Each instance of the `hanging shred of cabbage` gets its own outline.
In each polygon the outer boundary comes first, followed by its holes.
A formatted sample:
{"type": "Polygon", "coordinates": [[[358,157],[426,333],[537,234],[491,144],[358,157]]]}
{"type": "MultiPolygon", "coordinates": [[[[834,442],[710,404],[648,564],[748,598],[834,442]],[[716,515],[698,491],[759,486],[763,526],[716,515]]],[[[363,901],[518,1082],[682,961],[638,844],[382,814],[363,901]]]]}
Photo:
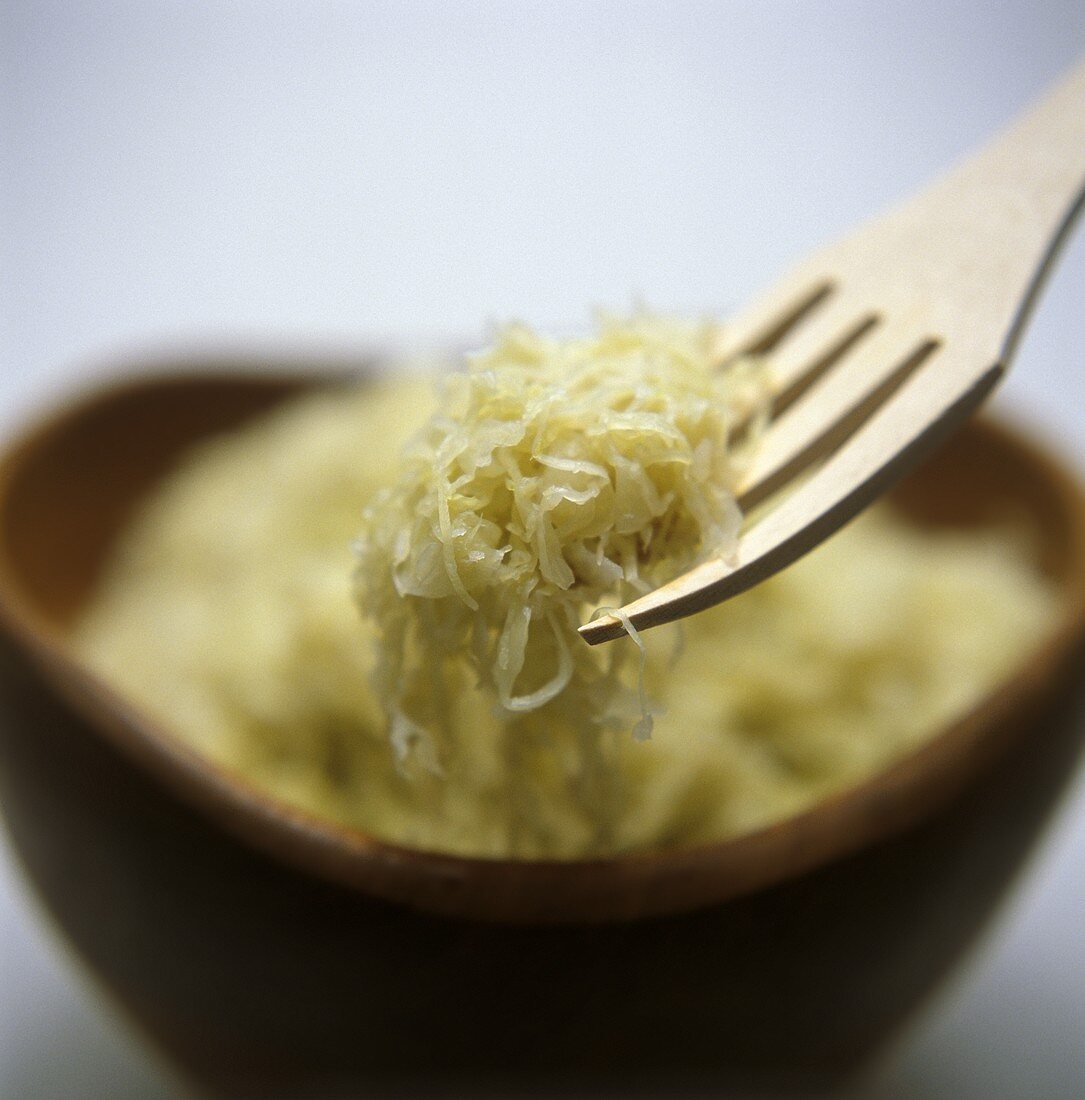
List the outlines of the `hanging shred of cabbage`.
{"type": "Polygon", "coordinates": [[[601,731],[623,728],[645,739],[653,728],[649,704],[627,673],[629,643],[594,651],[577,638],[577,627],[598,603],[624,603],[680,573],[709,554],[727,554],[735,547],[741,516],[733,490],[740,468],[732,438],[766,406],[768,374],[761,362],[748,357],[721,368],[712,357],[718,334],[713,325],[649,317],[602,320],[595,335],[567,340],[548,339],[520,324],[502,329],[491,348],[468,358],[466,369],[448,379],[436,413],[406,453],[396,483],[367,507],[357,544],[356,596],[363,613],[374,619],[380,638],[376,685],[389,716],[392,741],[399,758],[439,771],[457,742],[442,702],[466,671],[493,700],[509,737],[527,737],[527,729],[576,740],[586,769],[572,783],[597,775],[590,797],[599,797],[601,731]]]}

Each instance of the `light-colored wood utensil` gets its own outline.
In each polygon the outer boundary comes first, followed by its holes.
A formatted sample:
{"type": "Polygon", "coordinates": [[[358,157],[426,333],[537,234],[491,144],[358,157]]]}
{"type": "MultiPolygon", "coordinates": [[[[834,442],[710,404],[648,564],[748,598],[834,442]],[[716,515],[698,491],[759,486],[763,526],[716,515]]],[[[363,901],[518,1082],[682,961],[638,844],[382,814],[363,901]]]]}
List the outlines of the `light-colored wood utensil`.
{"type": "MultiPolygon", "coordinates": [[[[806,260],[743,313],[726,332],[721,360],[749,352],[769,354],[775,372],[774,413],[738,493],[745,508],[757,505],[825,460],[822,466],[775,507],[768,507],[744,532],[733,555],[715,557],[621,609],[638,630],[688,616],[746,590],[799,558],[850,520],[975,410],[997,383],[1010,362],[1051,265],[1085,203],[1085,66],[1083,62],[1045,99],[964,164],[907,203],[806,260]]],[[[622,618],[608,613],[580,627],[580,634],[592,645],[625,634],[622,618]]]]}

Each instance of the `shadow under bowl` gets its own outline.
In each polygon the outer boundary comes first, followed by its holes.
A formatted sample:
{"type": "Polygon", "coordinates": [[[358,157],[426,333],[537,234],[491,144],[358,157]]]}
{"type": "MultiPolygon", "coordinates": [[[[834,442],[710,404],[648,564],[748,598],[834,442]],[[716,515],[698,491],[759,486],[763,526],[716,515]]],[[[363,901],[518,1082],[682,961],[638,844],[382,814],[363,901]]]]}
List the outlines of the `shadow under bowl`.
{"type": "Polygon", "coordinates": [[[1059,614],[1040,643],[975,710],[885,772],[774,827],[705,847],[579,862],[462,859],[400,848],[296,813],[195,755],[81,667],[64,641],[133,509],[192,442],[244,422],[320,381],[300,364],[268,373],[210,361],[124,382],[85,397],[28,431],[0,462],[0,798],[15,850],[60,928],[139,1026],[195,1078],[220,1090],[308,1092],[389,1083],[615,1088],[838,1079],[861,1067],[971,943],[1026,857],[1070,772],[1084,736],[1077,713],[1085,615],[1085,502],[1072,476],[1033,443],[992,422],[972,422],[897,489],[895,499],[918,524],[964,526],[1013,522],[1033,535],[1037,563],[1060,592],[1059,614]]]}

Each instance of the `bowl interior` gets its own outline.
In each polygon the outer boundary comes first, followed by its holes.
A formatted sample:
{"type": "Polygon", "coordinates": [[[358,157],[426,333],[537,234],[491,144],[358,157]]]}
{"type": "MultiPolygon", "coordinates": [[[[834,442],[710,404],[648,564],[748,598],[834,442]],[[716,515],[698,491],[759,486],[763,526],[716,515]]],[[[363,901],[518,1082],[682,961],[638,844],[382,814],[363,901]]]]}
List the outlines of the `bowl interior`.
{"type": "Polygon", "coordinates": [[[792,877],[920,821],[966,784],[988,755],[997,752],[1064,669],[1085,621],[1085,504],[1072,476],[1035,446],[994,422],[972,421],[895,491],[897,503],[919,524],[959,527],[1010,521],[1029,534],[1039,568],[1059,587],[1063,612],[1042,645],[990,700],[918,752],[871,780],[774,827],[704,848],[577,862],[473,860],[402,849],[294,812],[191,753],[80,667],[65,647],[64,634],[90,596],[111,548],[137,504],[194,441],[227,430],[316,383],[309,371],[252,372],[210,363],[206,369],[143,377],[107,388],[73,404],[26,434],[0,463],[0,619],[69,703],[125,751],[143,762],[190,803],[258,846],[296,865],[375,894],[442,912],[509,921],[613,920],[691,909],[792,877]]]}

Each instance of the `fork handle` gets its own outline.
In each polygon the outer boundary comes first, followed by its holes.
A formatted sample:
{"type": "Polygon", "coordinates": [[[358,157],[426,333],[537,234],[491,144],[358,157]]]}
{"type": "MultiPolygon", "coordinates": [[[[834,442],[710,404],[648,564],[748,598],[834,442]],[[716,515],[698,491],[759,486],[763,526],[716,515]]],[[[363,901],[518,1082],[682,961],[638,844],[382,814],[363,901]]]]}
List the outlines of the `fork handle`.
{"type": "Polygon", "coordinates": [[[956,344],[973,340],[971,361],[1008,364],[1046,276],[1085,201],[1085,59],[1046,95],[973,155],[916,196],[811,258],[806,276],[837,270],[860,274],[895,297],[871,304],[890,307],[902,318],[921,307],[925,321],[950,320],[956,344]],[[887,264],[907,277],[907,287],[885,279],[887,264]]]}
{"type": "Polygon", "coordinates": [[[1085,58],[1059,84],[947,178],[943,184],[988,200],[992,214],[1019,218],[1043,238],[1056,228],[1070,207],[1079,199],[1085,180],[1085,58]]]}
{"type": "Polygon", "coordinates": [[[1044,276],[1085,202],[1085,60],[1083,60],[1041,100],[932,189],[943,189],[938,201],[959,203],[984,211],[977,229],[984,228],[990,260],[1020,269],[1019,284],[1025,291],[1024,300],[1006,336],[1003,361],[1010,357],[1044,276]]]}

